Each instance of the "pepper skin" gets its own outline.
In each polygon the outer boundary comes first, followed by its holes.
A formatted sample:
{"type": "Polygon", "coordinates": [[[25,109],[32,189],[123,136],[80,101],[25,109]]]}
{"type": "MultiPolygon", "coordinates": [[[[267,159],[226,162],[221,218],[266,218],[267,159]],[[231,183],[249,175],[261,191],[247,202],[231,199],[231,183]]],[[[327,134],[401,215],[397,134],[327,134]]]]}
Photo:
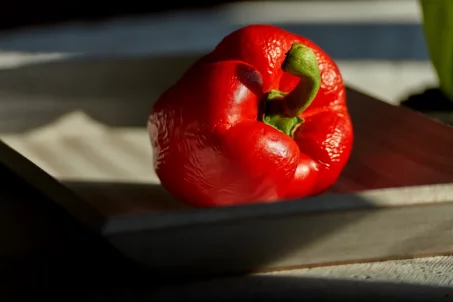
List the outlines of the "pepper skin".
{"type": "Polygon", "coordinates": [[[346,95],[342,77],[334,61],[322,50],[310,40],[270,25],[250,25],[234,32],[224,38],[211,53],[201,58],[171,87],[163,93],[152,108],[148,123],[148,130],[154,154],[154,167],[163,187],[179,200],[193,206],[205,207],[226,206],[264,202],[273,202],[283,199],[304,197],[322,193],[336,181],[350,156],[353,140],[353,129],[346,105],[346,95]]]}

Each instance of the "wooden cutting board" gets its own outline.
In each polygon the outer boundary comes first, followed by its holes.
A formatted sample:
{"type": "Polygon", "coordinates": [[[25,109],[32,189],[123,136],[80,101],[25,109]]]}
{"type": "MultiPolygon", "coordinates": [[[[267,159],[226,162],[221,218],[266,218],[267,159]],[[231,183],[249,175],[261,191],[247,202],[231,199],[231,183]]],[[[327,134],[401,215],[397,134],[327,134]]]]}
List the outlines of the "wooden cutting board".
{"type": "Polygon", "coordinates": [[[449,240],[453,210],[453,163],[451,159],[453,144],[453,129],[407,109],[393,106],[350,89],[348,89],[348,102],[355,129],[355,143],[351,158],[341,177],[327,194],[317,197],[269,205],[259,205],[218,209],[190,209],[177,202],[159,184],[94,183],[64,182],[69,187],[106,218],[103,233],[121,252],[155,273],[190,277],[231,273],[264,271],[313,266],[417,257],[450,253],[453,249],[453,243],[449,240]]]}
{"type": "Polygon", "coordinates": [[[2,144],[3,164],[26,180],[83,225],[100,234],[118,251],[147,271],[159,276],[191,278],[325,265],[449,254],[453,249],[453,242],[449,241],[453,211],[453,165],[450,159],[453,145],[453,129],[404,108],[392,106],[349,89],[348,100],[356,134],[352,157],[339,180],[328,193],[317,197],[271,204],[212,209],[191,209],[180,204],[157,184],[98,183],[64,182],[65,188],[43,171],[2,144]]]}
{"type": "MultiPolygon", "coordinates": [[[[354,126],[355,136],[353,151],[350,159],[339,180],[330,188],[329,193],[340,193],[357,192],[365,190],[424,185],[448,183],[453,183],[453,128],[430,119],[406,108],[393,106],[370,97],[352,89],[348,89],[348,105],[354,126]]],[[[170,194],[163,189],[157,179],[153,184],[107,183],[87,183],[74,181],[65,183],[85,198],[101,213],[109,217],[137,213],[178,210],[187,208],[172,198],[170,194]]],[[[113,149],[126,143],[123,139],[118,139],[116,143],[108,146],[113,149]]],[[[80,153],[85,152],[80,147],[80,153]]]]}

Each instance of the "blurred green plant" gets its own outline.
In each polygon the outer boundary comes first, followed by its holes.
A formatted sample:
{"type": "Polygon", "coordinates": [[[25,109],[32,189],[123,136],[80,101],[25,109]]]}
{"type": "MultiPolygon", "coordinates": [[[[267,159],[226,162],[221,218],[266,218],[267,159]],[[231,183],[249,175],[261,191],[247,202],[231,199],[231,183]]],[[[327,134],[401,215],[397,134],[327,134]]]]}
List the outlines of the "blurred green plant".
{"type": "Polygon", "coordinates": [[[453,0],[419,0],[422,11],[422,23],[427,47],[430,58],[438,77],[439,83],[439,87],[448,98],[453,101],[453,0]]]}

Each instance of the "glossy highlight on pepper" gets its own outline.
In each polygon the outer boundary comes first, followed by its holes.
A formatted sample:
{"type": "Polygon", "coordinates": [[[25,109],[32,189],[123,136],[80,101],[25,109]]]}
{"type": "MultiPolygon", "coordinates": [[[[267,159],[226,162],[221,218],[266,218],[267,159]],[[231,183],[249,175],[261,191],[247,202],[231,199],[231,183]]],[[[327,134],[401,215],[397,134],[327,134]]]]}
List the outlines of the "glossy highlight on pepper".
{"type": "Polygon", "coordinates": [[[163,187],[181,201],[194,206],[209,207],[235,205],[262,202],[273,202],[283,199],[303,197],[322,193],[336,181],[350,156],[353,139],[353,129],[346,105],[345,87],[338,68],[332,59],[310,40],[271,25],[250,25],[233,32],[224,38],[213,51],[196,62],[174,85],[164,92],[153,106],[149,117],[148,128],[154,155],[154,167],[163,187]]]}

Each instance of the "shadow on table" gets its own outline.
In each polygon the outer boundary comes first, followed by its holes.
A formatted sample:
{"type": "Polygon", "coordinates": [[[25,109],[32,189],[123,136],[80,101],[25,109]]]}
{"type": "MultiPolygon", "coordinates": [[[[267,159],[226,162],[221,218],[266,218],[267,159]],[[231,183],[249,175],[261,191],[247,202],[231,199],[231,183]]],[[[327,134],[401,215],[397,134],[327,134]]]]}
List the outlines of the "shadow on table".
{"type": "MultiPolygon", "coordinates": [[[[88,293],[83,297],[83,301],[132,301],[136,302],[145,301],[271,301],[313,301],[317,302],[324,301],[383,301],[387,302],[398,301],[409,301],[413,302],[422,301],[451,301],[453,297],[453,287],[384,282],[368,280],[359,280],[367,276],[356,276],[358,280],[346,279],[348,280],[320,278],[277,276],[266,276],[262,275],[243,278],[225,279],[181,285],[167,286],[151,286],[119,288],[109,291],[100,291],[88,293]]],[[[66,301],[77,301],[70,299],[66,301]]]]}

